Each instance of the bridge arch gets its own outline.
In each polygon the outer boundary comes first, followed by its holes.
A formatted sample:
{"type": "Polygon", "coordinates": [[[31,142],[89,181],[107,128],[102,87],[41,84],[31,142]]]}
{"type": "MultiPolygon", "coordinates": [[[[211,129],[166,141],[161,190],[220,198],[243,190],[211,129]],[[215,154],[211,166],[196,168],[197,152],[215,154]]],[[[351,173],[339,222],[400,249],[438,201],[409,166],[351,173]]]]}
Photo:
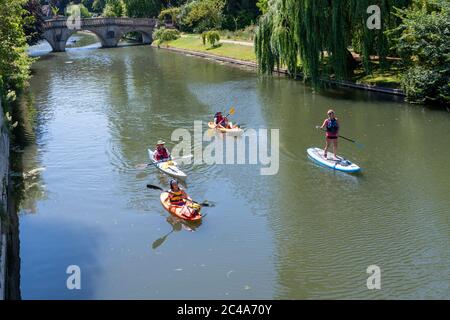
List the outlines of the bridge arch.
{"type": "Polygon", "coordinates": [[[153,30],[145,30],[138,28],[131,28],[127,30],[123,30],[120,35],[119,39],[124,37],[125,35],[133,32],[140,33],[142,37],[142,43],[145,44],[150,44],[153,42],[153,38],[152,34],[153,30]]]}
{"type": "Polygon", "coordinates": [[[152,36],[153,30],[156,26],[157,22],[155,19],[150,19],[114,18],[87,18],[81,20],[81,25],[79,29],[74,30],[67,27],[67,19],[57,19],[47,20],[44,24],[44,32],[43,37],[48,41],[55,52],[60,52],[65,51],[67,41],[71,35],[78,31],[85,30],[94,33],[100,40],[103,47],[116,47],[122,36],[130,32],[138,32],[142,34],[144,44],[150,44],[152,41],[152,36]]]}

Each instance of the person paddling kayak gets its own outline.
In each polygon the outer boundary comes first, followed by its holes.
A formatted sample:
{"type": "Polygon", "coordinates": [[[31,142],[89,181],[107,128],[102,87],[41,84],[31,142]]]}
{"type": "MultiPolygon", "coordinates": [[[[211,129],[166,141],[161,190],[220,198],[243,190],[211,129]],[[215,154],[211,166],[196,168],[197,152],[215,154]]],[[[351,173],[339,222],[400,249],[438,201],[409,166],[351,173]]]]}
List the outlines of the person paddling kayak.
{"type": "Polygon", "coordinates": [[[339,124],[338,120],[335,116],[335,114],[334,110],[330,109],[327,113],[328,118],[324,120],[324,121],[320,129],[326,129],[326,144],[324,150],[324,158],[327,158],[327,153],[330,143],[333,143],[333,152],[336,159],[337,155],[338,139],[339,124]]]}
{"type": "Polygon", "coordinates": [[[191,219],[195,217],[199,214],[199,210],[201,207],[197,204],[192,203],[190,198],[183,189],[179,187],[177,180],[172,179],[170,182],[170,190],[168,191],[169,195],[169,201],[171,205],[181,207],[188,206],[182,209],[187,209],[182,211],[182,215],[186,217],[191,219]]]}
{"type": "Polygon", "coordinates": [[[231,123],[230,124],[228,118],[223,116],[221,111],[217,111],[214,118],[214,124],[220,128],[230,129],[232,128],[231,123]]]}
{"type": "Polygon", "coordinates": [[[170,182],[169,199],[171,204],[173,205],[182,206],[186,204],[185,199],[189,199],[186,193],[183,189],[179,187],[177,180],[173,179],[170,182]]]}
{"type": "Polygon", "coordinates": [[[168,150],[165,146],[165,142],[161,140],[160,139],[157,143],[155,151],[153,157],[155,161],[171,160],[171,156],[168,150]]]}

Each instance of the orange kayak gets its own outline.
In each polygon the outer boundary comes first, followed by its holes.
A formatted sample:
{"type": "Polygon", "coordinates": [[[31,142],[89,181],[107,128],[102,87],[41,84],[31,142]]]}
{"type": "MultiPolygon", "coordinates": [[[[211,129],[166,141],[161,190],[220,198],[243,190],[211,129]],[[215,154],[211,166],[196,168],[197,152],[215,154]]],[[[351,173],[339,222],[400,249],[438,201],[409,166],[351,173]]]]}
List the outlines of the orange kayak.
{"type": "Polygon", "coordinates": [[[194,208],[187,203],[186,205],[182,206],[174,205],[170,204],[169,196],[169,192],[162,192],[160,196],[160,199],[161,203],[166,210],[172,214],[182,219],[190,221],[200,221],[202,218],[200,211],[202,209],[198,209],[194,208]],[[193,215],[191,217],[191,214],[195,214],[193,215]]]}
{"type": "Polygon", "coordinates": [[[223,133],[231,134],[236,135],[240,135],[243,133],[243,129],[239,128],[236,124],[232,129],[222,128],[220,128],[215,125],[214,122],[208,122],[208,127],[212,129],[216,129],[223,133]]]}

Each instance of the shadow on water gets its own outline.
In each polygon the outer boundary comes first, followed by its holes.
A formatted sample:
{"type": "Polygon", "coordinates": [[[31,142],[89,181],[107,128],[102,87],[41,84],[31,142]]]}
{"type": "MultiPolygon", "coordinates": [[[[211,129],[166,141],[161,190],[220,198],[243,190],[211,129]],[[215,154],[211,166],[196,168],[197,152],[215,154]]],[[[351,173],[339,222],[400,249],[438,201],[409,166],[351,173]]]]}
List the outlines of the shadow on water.
{"type": "Polygon", "coordinates": [[[156,250],[159,246],[160,247],[173,232],[187,231],[188,232],[194,232],[200,227],[202,223],[200,222],[191,222],[169,215],[166,220],[171,226],[173,228],[167,233],[161,237],[155,240],[152,244],[152,249],[156,250]]]}
{"type": "Polygon", "coordinates": [[[42,155],[36,140],[42,133],[42,128],[45,123],[41,117],[43,112],[38,113],[34,108],[34,99],[29,92],[25,92],[18,100],[14,113],[14,118],[18,120],[19,125],[13,132],[11,147],[11,172],[9,196],[10,220],[9,225],[7,299],[40,299],[45,298],[86,299],[94,297],[95,280],[93,274],[98,273],[96,252],[99,229],[65,221],[50,222],[39,220],[27,225],[27,219],[37,212],[37,203],[47,198],[44,182],[41,176],[45,169],[40,164],[42,155]],[[81,267],[82,273],[82,280],[83,290],[67,290],[66,285],[68,260],[81,267]],[[50,267],[58,281],[50,281],[42,276],[40,269],[42,265],[50,267]],[[27,296],[21,294],[21,279],[23,284],[32,286],[32,288],[26,288],[27,296]],[[30,256],[33,263],[27,263],[30,256]],[[22,216],[20,226],[18,216],[22,216]],[[47,253],[42,256],[42,250],[47,253]],[[49,262],[49,258],[56,261],[49,262]]]}
{"type": "Polygon", "coordinates": [[[69,221],[65,219],[38,220],[28,223],[29,219],[34,219],[30,216],[21,218],[21,229],[22,290],[28,294],[22,299],[94,299],[97,283],[96,279],[101,272],[99,265],[99,259],[97,250],[100,245],[98,238],[102,236],[98,228],[91,225],[81,224],[76,221],[69,221]],[[79,266],[81,271],[81,290],[69,290],[65,284],[69,275],[65,272],[70,265],[79,266]],[[47,272],[41,272],[44,267],[47,272]],[[48,275],[52,275],[50,280],[48,275]]]}

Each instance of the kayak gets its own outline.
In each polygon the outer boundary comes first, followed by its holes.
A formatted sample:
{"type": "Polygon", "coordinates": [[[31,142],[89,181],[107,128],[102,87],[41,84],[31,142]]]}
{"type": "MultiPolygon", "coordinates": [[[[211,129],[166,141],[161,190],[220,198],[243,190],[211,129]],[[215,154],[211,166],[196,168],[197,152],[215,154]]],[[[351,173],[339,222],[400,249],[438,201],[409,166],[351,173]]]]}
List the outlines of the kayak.
{"type": "Polygon", "coordinates": [[[310,158],[316,162],[329,168],[340,171],[353,173],[357,172],[361,170],[359,166],[344,158],[339,156],[335,157],[332,153],[328,153],[327,158],[324,157],[324,150],[317,148],[308,148],[307,152],[310,158]]]}
{"type": "Polygon", "coordinates": [[[240,128],[236,125],[231,129],[224,128],[220,128],[215,125],[214,122],[208,122],[208,127],[211,129],[216,129],[223,133],[224,133],[232,135],[242,135],[244,131],[244,130],[240,128]]]}
{"type": "Polygon", "coordinates": [[[150,160],[159,170],[167,174],[176,178],[182,179],[186,179],[187,175],[177,167],[177,163],[176,162],[171,160],[160,162],[155,161],[153,157],[154,151],[148,148],[148,152],[150,160]]]}
{"type": "Polygon", "coordinates": [[[166,210],[179,218],[189,221],[199,221],[203,218],[200,212],[201,208],[193,208],[188,202],[186,205],[182,206],[174,205],[170,204],[169,196],[169,192],[162,192],[160,196],[160,199],[161,203],[166,210]],[[196,214],[192,217],[190,217],[191,212],[192,213],[196,214]]]}

